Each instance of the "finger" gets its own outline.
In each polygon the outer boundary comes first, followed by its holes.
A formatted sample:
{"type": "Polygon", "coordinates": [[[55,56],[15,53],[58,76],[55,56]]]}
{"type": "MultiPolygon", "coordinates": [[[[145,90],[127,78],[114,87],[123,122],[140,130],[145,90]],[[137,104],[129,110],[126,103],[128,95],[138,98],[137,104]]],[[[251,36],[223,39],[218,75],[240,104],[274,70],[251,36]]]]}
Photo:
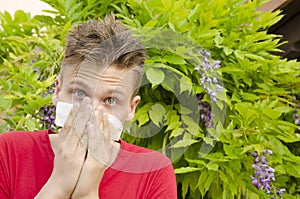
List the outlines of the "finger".
{"type": "Polygon", "coordinates": [[[90,142],[88,153],[88,157],[87,157],[90,162],[96,161],[105,167],[107,167],[108,166],[110,161],[108,160],[110,159],[108,151],[107,152],[108,148],[109,142],[104,135],[103,131],[99,127],[98,123],[94,124],[96,125],[93,125],[89,135],[91,135],[89,138],[89,144],[90,142]],[[93,161],[90,160],[93,159],[93,161]]]}
{"type": "Polygon", "coordinates": [[[109,124],[108,122],[107,115],[102,108],[98,108],[95,113],[97,120],[98,123],[101,130],[103,134],[107,140],[110,140],[109,124]]]}
{"type": "Polygon", "coordinates": [[[97,142],[97,134],[95,132],[94,126],[92,122],[88,122],[87,126],[88,138],[88,149],[94,150],[96,144],[94,143],[98,143],[99,145],[99,142],[97,142]]]}
{"type": "Polygon", "coordinates": [[[104,113],[102,115],[102,130],[104,135],[109,142],[110,139],[110,131],[109,124],[108,120],[107,115],[108,114],[104,113]]]}
{"type": "Polygon", "coordinates": [[[89,121],[92,109],[90,104],[88,103],[90,102],[89,98],[84,98],[80,105],[79,104],[78,110],[72,118],[67,122],[70,122],[66,124],[66,128],[67,134],[65,139],[71,147],[77,148],[80,146],[82,147],[87,145],[86,135],[85,137],[84,135],[86,130],[85,130],[87,122],[89,121]]]}
{"type": "Polygon", "coordinates": [[[90,119],[91,114],[92,110],[92,107],[91,107],[89,98],[84,98],[74,119],[73,124],[72,132],[71,134],[77,138],[75,140],[74,138],[75,144],[76,148],[83,147],[87,148],[87,143],[88,141],[86,125],[90,119]]]}
{"type": "Polygon", "coordinates": [[[88,153],[86,161],[86,164],[94,164],[95,166],[95,163],[103,165],[107,165],[107,154],[105,153],[104,146],[105,145],[103,141],[105,138],[99,128],[99,125],[96,123],[89,122],[87,125],[88,135],[88,153]]]}
{"type": "Polygon", "coordinates": [[[90,99],[86,97],[82,100],[82,101],[80,105],[79,109],[75,117],[74,118],[73,124],[75,127],[79,137],[81,139],[84,133],[84,131],[86,127],[87,122],[90,120],[91,112],[92,112],[92,108],[90,104],[90,99]]]}
{"type": "Polygon", "coordinates": [[[99,163],[103,164],[107,163],[107,159],[105,151],[106,139],[103,133],[102,129],[103,123],[101,117],[102,119],[102,114],[100,113],[98,109],[97,109],[91,117],[91,121],[89,122],[87,126],[88,134],[88,151],[87,162],[91,162],[96,161],[99,163]]]}

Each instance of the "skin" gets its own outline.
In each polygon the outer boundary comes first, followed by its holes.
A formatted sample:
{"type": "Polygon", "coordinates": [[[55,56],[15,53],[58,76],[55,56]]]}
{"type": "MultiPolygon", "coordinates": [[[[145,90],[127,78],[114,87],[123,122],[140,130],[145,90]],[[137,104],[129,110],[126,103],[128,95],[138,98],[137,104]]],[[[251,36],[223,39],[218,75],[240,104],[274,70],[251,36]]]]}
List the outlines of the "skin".
{"type": "Polygon", "coordinates": [[[58,134],[50,136],[51,145],[55,154],[54,163],[54,168],[50,178],[35,198],[98,198],[98,189],[104,173],[107,168],[113,163],[120,149],[119,143],[109,139],[109,125],[106,116],[108,114],[112,114],[119,118],[121,122],[129,121],[133,118],[136,107],[140,100],[140,96],[132,96],[136,87],[135,76],[133,70],[121,69],[114,65],[104,68],[90,62],[86,62],[81,64],[77,70],[67,66],[58,77],[56,83],[56,89],[53,95],[53,103],[55,104],[59,101],[75,104],[65,124],[58,134]]]}

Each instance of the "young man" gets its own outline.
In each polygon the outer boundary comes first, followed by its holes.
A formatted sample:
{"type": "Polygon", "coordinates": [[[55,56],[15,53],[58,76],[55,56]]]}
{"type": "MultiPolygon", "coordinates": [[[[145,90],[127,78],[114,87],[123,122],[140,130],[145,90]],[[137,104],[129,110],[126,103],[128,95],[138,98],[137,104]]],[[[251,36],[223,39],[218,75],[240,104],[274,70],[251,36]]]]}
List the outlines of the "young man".
{"type": "Polygon", "coordinates": [[[20,198],[24,199],[61,198],[83,198],[120,199],[177,198],[175,177],[172,165],[167,157],[157,152],[129,144],[122,140],[110,140],[109,123],[107,118],[108,114],[113,115],[122,122],[129,121],[133,118],[136,107],[140,101],[140,97],[136,95],[141,80],[143,63],[145,59],[145,51],[141,44],[118,22],[110,15],[101,22],[95,20],[77,25],[68,35],[65,53],[61,66],[61,70],[56,81],[56,90],[53,96],[53,103],[64,102],[74,105],[68,117],[66,122],[57,134],[50,131],[28,132],[13,132],[0,134],[0,199],[20,198]]]}

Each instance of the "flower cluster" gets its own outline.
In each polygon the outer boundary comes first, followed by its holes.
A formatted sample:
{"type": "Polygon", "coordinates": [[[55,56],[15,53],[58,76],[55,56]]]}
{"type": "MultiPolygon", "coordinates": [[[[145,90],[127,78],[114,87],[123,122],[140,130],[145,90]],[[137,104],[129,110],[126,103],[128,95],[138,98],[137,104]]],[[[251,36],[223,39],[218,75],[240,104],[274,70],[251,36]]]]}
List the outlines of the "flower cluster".
{"type": "Polygon", "coordinates": [[[206,128],[212,128],[213,124],[212,119],[214,116],[211,112],[211,105],[210,103],[203,100],[205,93],[209,95],[210,100],[214,103],[217,101],[217,94],[223,91],[225,89],[219,84],[221,83],[218,78],[218,74],[217,70],[221,67],[221,62],[217,60],[213,60],[211,57],[211,53],[207,50],[201,48],[196,50],[196,53],[195,51],[191,50],[185,54],[193,57],[193,60],[197,60],[196,64],[194,65],[198,65],[193,69],[202,76],[200,78],[200,83],[206,91],[207,92],[198,93],[196,96],[197,96],[198,106],[198,111],[199,109],[201,115],[201,119],[203,122],[206,128]]]}
{"type": "MultiPolygon", "coordinates": [[[[268,150],[264,149],[261,155],[259,156],[257,152],[253,152],[252,155],[254,158],[254,163],[252,166],[253,169],[255,169],[255,174],[251,176],[252,180],[252,184],[259,190],[263,190],[267,193],[266,194],[270,195],[272,191],[272,189],[276,189],[275,188],[271,186],[271,181],[275,181],[275,175],[274,177],[275,170],[268,163],[267,157],[272,155],[274,153],[270,150],[268,150]]],[[[281,189],[279,190],[275,190],[275,196],[270,199],[274,199],[278,197],[275,197],[278,196],[282,199],[282,195],[285,191],[285,189],[281,189]]]]}
{"type": "MultiPolygon", "coordinates": [[[[56,107],[53,105],[46,105],[40,109],[38,114],[42,119],[42,126],[47,129],[56,130],[56,127],[54,122],[55,120],[56,107]]],[[[44,96],[51,95],[54,93],[55,87],[55,83],[51,85],[47,92],[43,93],[44,96]]]]}
{"type": "Polygon", "coordinates": [[[199,109],[201,116],[200,114],[201,119],[203,122],[206,128],[212,128],[213,126],[212,120],[213,116],[213,114],[211,112],[211,105],[207,102],[203,101],[203,96],[204,98],[205,93],[202,92],[202,93],[196,95],[198,103],[198,111],[199,109]]]}
{"type": "Polygon", "coordinates": [[[42,118],[42,123],[43,127],[44,127],[48,129],[55,130],[56,128],[54,123],[55,119],[55,114],[56,110],[54,105],[49,105],[51,106],[45,105],[46,106],[42,107],[39,113],[39,114],[42,118]]]}
{"type": "Polygon", "coordinates": [[[200,83],[204,88],[207,92],[213,102],[216,102],[217,96],[217,94],[223,91],[223,87],[221,86],[219,81],[217,77],[217,71],[221,66],[221,62],[218,60],[214,60],[212,61],[210,52],[206,50],[202,49],[198,49],[198,54],[202,55],[203,59],[201,63],[194,68],[194,70],[201,74],[200,83]]]}
{"type": "Polygon", "coordinates": [[[300,120],[299,116],[298,111],[299,110],[295,109],[294,110],[293,118],[295,119],[295,123],[294,121],[295,124],[300,126],[300,120]]]}

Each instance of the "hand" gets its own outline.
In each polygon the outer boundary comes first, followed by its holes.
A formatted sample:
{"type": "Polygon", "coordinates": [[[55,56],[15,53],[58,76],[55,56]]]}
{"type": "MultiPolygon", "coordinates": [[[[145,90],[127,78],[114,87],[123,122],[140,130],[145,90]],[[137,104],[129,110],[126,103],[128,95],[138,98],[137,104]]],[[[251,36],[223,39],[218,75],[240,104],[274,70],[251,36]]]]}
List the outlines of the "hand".
{"type": "Polygon", "coordinates": [[[87,125],[88,141],[88,148],[87,157],[85,161],[77,184],[74,193],[72,194],[72,198],[87,198],[91,199],[95,198],[99,198],[98,191],[101,180],[105,171],[113,162],[117,156],[119,151],[120,145],[116,142],[110,139],[109,128],[109,124],[106,116],[102,110],[97,110],[94,116],[93,114],[90,121],[87,125]]]}
{"type": "Polygon", "coordinates": [[[91,114],[92,110],[91,105],[89,105],[89,99],[85,98],[80,105],[74,105],[74,107],[71,111],[69,116],[63,128],[59,131],[58,148],[55,152],[54,165],[53,171],[48,181],[36,197],[37,198],[70,198],[74,190],[81,172],[84,162],[87,151],[87,149],[82,139],[86,138],[86,125],[90,119],[91,114]]]}

